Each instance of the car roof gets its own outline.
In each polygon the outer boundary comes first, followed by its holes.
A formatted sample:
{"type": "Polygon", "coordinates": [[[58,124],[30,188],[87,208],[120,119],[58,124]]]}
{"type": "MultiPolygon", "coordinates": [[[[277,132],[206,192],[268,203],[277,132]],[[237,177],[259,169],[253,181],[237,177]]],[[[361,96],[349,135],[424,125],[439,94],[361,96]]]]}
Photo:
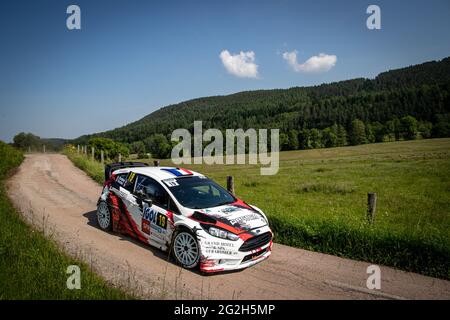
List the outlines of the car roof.
{"type": "Polygon", "coordinates": [[[133,167],[131,168],[125,168],[119,169],[114,171],[114,174],[126,173],[131,171],[140,174],[148,176],[159,181],[172,178],[188,177],[197,176],[205,176],[200,173],[183,168],[175,167],[133,167]]]}

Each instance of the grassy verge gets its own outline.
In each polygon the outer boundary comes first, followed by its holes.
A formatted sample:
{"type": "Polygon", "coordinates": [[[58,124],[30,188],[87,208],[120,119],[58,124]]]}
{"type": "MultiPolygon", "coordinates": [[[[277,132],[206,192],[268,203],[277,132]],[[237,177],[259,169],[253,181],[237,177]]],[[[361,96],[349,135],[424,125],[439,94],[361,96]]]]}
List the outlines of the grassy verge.
{"type": "Polygon", "coordinates": [[[103,184],[104,180],[104,168],[100,162],[94,161],[90,158],[86,156],[76,154],[76,153],[65,150],[64,153],[72,161],[75,166],[84,171],[87,175],[100,184],[103,184]]]}
{"type": "Polygon", "coordinates": [[[431,235],[422,237],[400,232],[394,232],[381,228],[374,228],[364,225],[357,227],[340,222],[316,221],[312,220],[292,221],[286,221],[278,217],[270,216],[271,227],[275,232],[277,242],[292,246],[358,260],[395,267],[404,270],[446,279],[450,279],[449,269],[450,265],[450,251],[448,247],[448,241],[439,235],[435,236],[431,235]]]}
{"type": "Polygon", "coordinates": [[[59,249],[56,244],[44,237],[42,233],[35,230],[26,224],[12,205],[6,195],[4,184],[6,173],[19,166],[23,159],[23,155],[18,151],[0,141],[0,299],[126,299],[131,297],[119,290],[110,286],[103,280],[92,272],[88,266],[68,256],[59,249]],[[66,274],[68,265],[78,265],[81,270],[81,290],[67,290],[66,282],[70,274],[66,274]]]}
{"type": "MultiPolygon", "coordinates": [[[[227,175],[234,175],[238,196],[261,208],[268,216],[276,236],[275,242],[349,258],[396,267],[405,270],[446,279],[450,278],[450,138],[373,144],[353,147],[280,152],[280,170],[276,176],[260,176],[260,167],[249,165],[183,165],[188,168],[205,174],[225,186],[227,175]],[[378,196],[377,213],[374,225],[369,225],[366,220],[367,192],[376,192],[378,196]]],[[[98,176],[102,182],[102,169],[100,165],[96,174],[87,172],[91,176],[98,176]]],[[[161,165],[174,165],[168,160],[162,160],[161,165]]],[[[80,168],[94,166],[84,163],[80,168]]],[[[82,163],[90,160],[82,159],[82,163]]]]}

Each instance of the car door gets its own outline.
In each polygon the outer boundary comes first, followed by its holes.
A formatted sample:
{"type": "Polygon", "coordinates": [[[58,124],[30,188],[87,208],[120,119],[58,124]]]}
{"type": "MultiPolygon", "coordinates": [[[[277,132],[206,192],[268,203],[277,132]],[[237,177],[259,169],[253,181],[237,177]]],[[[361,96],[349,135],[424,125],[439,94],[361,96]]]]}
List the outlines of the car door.
{"type": "Polygon", "coordinates": [[[119,190],[119,194],[129,213],[134,224],[138,228],[140,228],[142,217],[142,211],[140,208],[140,203],[134,192],[135,187],[137,180],[137,174],[131,171],[130,173],[124,174],[119,175],[116,180],[120,186],[119,190]]]}
{"type": "Polygon", "coordinates": [[[141,226],[141,231],[149,237],[149,239],[165,246],[169,242],[170,242],[172,231],[168,216],[169,196],[167,192],[158,182],[151,178],[143,175],[138,175],[135,190],[135,194],[143,191],[152,201],[151,207],[143,201],[140,207],[142,215],[140,226],[141,226]]]}

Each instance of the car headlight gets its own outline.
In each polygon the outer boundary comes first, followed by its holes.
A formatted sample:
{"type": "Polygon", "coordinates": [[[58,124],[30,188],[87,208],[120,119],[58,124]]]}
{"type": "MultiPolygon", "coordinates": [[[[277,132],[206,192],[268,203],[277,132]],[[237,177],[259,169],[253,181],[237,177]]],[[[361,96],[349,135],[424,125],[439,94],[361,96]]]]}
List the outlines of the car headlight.
{"type": "Polygon", "coordinates": [[[202,223],[202,227],[211,235],[215,237],[226,239],[230,240],[235,241],[239,239],[239,236],[230,232],[227,231],[220,228],[214,227],[207,225],[203,225],[202,223]]]}

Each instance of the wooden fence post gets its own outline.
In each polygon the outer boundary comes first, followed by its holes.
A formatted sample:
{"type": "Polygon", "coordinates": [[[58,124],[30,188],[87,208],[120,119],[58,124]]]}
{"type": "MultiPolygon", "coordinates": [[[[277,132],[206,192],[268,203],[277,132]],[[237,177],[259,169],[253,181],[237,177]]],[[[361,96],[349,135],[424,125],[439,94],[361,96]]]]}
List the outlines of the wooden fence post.
{"type": "Polygon", "coordinates": [[[122,156],[119,152],[119,155],[118,162],[122,162],[122,156]]]}
{"type": "Polygon", "coordinates": [[[153,162],[155,167],[158,167],[159,165],[159,160],[154,160],[154,162],[153,162]]]}
{"type": "Polygon", "coordinates": [[[77,153],[79,156],[80,150],[80,146],[78,143],[77,148],[77,153]]]}
{"type": "Polygon", "coordinates": [[[234,181],[233,176],[227,176],[227,189],[230,193],[234,194],[235,193],[234,188],[234,181]]]}
{"type": "Polygon", "coordinates": [[[104,153],[102,149],[101,152],[101,164],[104,165],[104,153]]]}
{"type": "Polygon", "coordinates": [[[370,224],[373,224],[375,218],[376,210],[377,194],[375,193],[368,193],[368,203],[367,218],[370,224]]]}
{"type": "Polygon", "coordinates": [[[43,148],[43,153],[46,153],[46,147],[44,143],[43,148]]]}
{"type": "Polygon", "coordinates": [[[94,147],[91,147],[92,157],[93,162],[95,159],[95,151],[94,147]]]}

